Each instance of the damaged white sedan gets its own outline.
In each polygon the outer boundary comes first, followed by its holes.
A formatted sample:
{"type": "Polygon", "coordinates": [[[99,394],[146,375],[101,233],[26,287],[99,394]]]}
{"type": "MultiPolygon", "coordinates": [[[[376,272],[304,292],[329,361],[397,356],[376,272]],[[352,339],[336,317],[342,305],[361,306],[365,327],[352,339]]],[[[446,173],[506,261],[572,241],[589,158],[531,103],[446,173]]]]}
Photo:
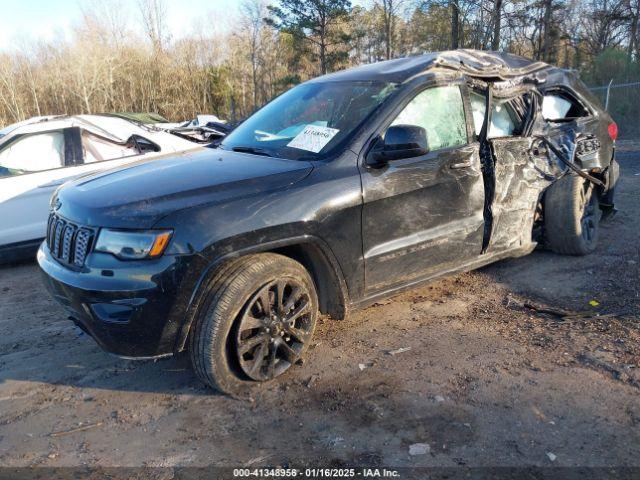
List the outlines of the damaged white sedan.
{"type": "Polygon", "coordinates": [[[108,169],[144,159],[196,149],[204,148],[184,137],[114,115],[38,116],[0,130],[0,216],[2,223],[0,230],[0,262],[14,261],[32,255],[45,235],[50,198],[55,189],[66,181],[89,173],[108,169]]]}

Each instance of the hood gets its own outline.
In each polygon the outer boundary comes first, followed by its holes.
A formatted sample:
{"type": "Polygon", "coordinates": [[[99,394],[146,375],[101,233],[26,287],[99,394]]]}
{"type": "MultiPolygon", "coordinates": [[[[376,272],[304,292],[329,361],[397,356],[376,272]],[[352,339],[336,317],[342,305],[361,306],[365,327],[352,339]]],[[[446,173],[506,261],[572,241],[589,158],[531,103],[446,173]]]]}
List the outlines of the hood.
{"type": "Polygon", "coordinates": [[[88,226],[119,228],[151,228],[159,219],[172,212],[208,203],[216,203],[283,188],[307,176],[313,167],[309,162],[288,160],[220,150],[203,149],[170,156],[141,161],[110,170],[82,177],[67,183],[58,189],[52,202],[59,214],[71,221],[88,226]]]}

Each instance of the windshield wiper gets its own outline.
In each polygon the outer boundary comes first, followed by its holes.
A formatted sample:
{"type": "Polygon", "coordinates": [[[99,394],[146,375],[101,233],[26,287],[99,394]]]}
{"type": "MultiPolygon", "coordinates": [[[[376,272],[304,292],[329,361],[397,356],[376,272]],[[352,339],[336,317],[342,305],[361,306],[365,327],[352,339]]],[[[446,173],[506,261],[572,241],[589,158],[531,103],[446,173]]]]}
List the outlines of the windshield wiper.
{"type": "Polygon", "coordinates": [[[242,146],[238,146],[236,147],[232,147],[232,151],[252,154],[265,156],[270,157],[274,156],[262,149],[254,147],[242,146]]]}

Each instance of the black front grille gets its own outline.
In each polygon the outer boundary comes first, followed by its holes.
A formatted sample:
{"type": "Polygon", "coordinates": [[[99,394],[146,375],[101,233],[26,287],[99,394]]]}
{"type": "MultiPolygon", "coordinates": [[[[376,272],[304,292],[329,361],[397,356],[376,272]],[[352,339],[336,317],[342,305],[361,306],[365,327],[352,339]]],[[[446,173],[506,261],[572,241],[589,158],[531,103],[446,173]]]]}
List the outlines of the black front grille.
{"type": "Polygon", "coordinates": [[[74,224],[63,219],[52,213],[49,217],[47,228],[47,245],[52,255],[57,259],[63,263],[77,267],[82,267],[91,248],[95,235],[95,231],[90,228],[74,224]]]}

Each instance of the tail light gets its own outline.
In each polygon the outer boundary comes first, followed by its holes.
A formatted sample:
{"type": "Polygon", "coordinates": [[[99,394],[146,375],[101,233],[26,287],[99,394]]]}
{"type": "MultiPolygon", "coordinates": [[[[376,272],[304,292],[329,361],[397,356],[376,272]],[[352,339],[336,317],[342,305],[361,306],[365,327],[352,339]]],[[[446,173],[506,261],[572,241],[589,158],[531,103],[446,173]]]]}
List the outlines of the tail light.
{"type": "Polygon", "coordinates": [[[611,140],[615,141],[617,139],[618,135],[618,127],[616,123],[612,121],[612,123],[608,125],[608,133],[611,139],[611,140]]]}

